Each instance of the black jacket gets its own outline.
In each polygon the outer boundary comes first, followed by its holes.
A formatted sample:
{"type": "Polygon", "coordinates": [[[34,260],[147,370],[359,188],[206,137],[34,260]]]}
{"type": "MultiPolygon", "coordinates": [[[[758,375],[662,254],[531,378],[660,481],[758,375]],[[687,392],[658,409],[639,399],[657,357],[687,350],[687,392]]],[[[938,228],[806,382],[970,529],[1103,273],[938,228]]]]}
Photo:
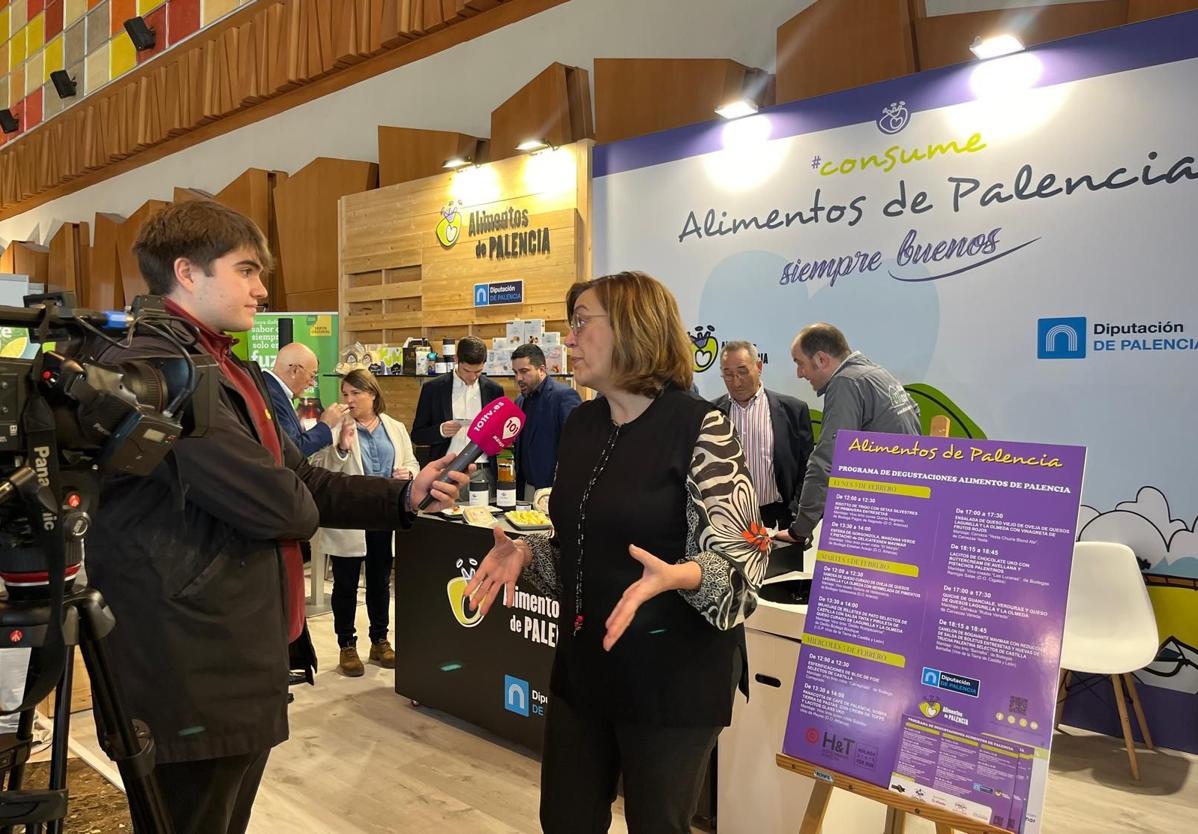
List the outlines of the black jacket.
{"type": "MultiPolygon", "coordinates": [[[[285,459],[282,467],[258,440],[242,396],[216,369],[220,381],[215,420],[203,437],[182,437],[151,476],[105,478],[87,546],[86,569],[90,582],[104,595],[117,621],[108,641],[113,666],[133,717],[147,722],[154,736],[158,762],[190,761],[264,750],[287,739],[288,648],[284,566],[278,541],[309,538],[319,526],[378,529],[410,526],[411,518],[404,510],[407,482],[340,475],[309,465],[292,442],[277,429],[285,459]]],[[[102,358],[106,362],[179,353],[160,336],[139,336],[129,349],[109,349],[102,358]]],[[[264,380],[256,364],[246,366],[268,403],[264,380]]]]}
{"type": "MultiPolygon", "coordinates": [[[[801,493],[809,456],[814,446],[812,426],[808,406],[802,400],[767,389],[763,389],[768,401],[774,437],[773,458],[776,484],[783,503],[790,509],[801,493]]],[[[731,403],[729,395],[725,394],[714,401],[715,406],[726,415],[730,413],[731,403]]]]}
{"type": "MultiPolygon", "coordinates": [[[[572,410],[581,403],[581,397],[577,391],[565,383],[548,376],[531,396],[538,399],[536,411],[529,418],[515,445],[515,453],[518,494],[522,496],[526,483],[538,488],[552,486],[557,460],[561,431],[572,410]]],[[[527,398],[522,395],[515,400],[518,407],[525,408],[527,398]]]]}
{"type": "MultiPolygon", "coordinates": [[[[436,377],[423,384],[420,391],[415,415],[412,424],[410,436],[414,444],[428,445],[430,452],[430,460],[438,459],[447,453],[451,439],[443,437],[440,432],[440,424],[453,419],[453,387],[454,371],[436,377]]],[[[482,407],[504,395],[500,384],[484,376],[478,378],[482,407]]]]}

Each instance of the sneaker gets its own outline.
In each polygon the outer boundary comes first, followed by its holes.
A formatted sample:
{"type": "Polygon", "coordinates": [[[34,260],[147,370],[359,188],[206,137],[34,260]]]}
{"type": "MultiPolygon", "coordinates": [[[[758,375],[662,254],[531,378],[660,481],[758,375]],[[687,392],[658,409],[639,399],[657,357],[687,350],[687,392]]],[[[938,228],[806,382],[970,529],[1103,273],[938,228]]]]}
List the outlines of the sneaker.
{"type": "Polygon", "coordinates": [[[364,673],[364,666],[357,652],[355,647],[343,647],[340,652],[339,668],[342,674],[353,677],[362,676],[364,673]]]}
{"type": "Polygon", "coordinates": [[[372,662],[378,662],[382,668],[395,669],[396,657],[395,653],[388,640],[382,640],[372,643],[368,659],[372,662]]]}

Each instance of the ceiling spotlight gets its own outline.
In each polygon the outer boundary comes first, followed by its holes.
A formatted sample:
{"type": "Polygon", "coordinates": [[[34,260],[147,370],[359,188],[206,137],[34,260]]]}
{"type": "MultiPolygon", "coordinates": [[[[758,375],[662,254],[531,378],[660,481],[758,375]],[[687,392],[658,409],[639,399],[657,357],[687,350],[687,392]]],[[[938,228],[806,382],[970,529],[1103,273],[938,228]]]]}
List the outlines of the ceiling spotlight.
{"type": "Polygon", "coordinates": [[[747,98],[741,98],[726,103],[715,110],[716,113],[726,119],[732,120],[755,114],[759,109],[757,103],[747,98]]]}
{"type": "Polygon", "coordinates": [[[473,162],[472,158],[468,156],[457,155],[446,159],[443,164],[443,168],[451,170],[460,168],[470,164],[473,162]]]}
{"type": "Polygon", "coordinates": [[[77,84],[75,80],[70,77],[69,73],[64,70],[56,70],[51,72],[50,78],[59,97],[63,98],[74,97],[77,93],[77,84]]]}
{"type": "Polygon", "coordinates": [[[531,153],[546,149],[550,147],[549,143],[542,138],[530,138],[521,142],[516,146],[516,150],[522,152],[531,153]]]}
{"type": "Polygon", "coordinates": [[[156,30],[149,26],[143,17],[138,16],[125,20],[123,25],[137,52],[152,50],[156,44],[156,30]]]}
{"type": "Polygon", "coordinates": [[[1003,34],[983,39],[979,36],[975,38],[969,48],[979,60],[984,60],[1023,51],[1024,47],[1020,40],[1015,36],[1010,34],[1003,34]]]}

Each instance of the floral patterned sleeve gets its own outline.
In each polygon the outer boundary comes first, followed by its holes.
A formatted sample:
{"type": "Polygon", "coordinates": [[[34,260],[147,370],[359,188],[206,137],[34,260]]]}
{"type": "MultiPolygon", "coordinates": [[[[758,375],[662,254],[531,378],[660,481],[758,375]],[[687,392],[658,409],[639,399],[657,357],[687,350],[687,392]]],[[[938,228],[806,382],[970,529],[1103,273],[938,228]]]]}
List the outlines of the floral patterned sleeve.
{"type": "Polygon", "coordinates": [[[687,552],[681,561],[694,561],[702,570],[701,584],[696,590],[678,592],[712,625],[722,630],[728,630],[743,622],[756,608],[758,591],[765,576],[772,540],[761,522],[757,496],[744,461],[742,448],[731,423],[721,412],[713,410],[705,417],[696,443],[687,481],[688,496],[687,509],[687,552]]]}
{"type": "Polygon", "coordinates": [[[522,537],[529,545],[532,555],[532,560],[522,573],[521,578],[530,582],[538,588],[542,593],[555,599],[562,599],[562,584],[558,568],[559,562],[559,550],[553,538],[549,534],[540,533],[538,534],[528,534],[522,537]]]}

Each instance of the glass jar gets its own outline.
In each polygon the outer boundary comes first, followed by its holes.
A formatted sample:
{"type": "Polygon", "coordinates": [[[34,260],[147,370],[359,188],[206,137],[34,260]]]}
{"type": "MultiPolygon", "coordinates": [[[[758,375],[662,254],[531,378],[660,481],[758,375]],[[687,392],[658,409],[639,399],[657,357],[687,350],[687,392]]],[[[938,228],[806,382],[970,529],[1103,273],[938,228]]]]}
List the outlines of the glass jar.
{"type": "Polygon", "coordinates": [[[498,475],[496,493],[496,504],[500,509],[509,510],[515,509],[517,493],[514,456],[510,450],[503,450],[497,458],[498,475]]]}

